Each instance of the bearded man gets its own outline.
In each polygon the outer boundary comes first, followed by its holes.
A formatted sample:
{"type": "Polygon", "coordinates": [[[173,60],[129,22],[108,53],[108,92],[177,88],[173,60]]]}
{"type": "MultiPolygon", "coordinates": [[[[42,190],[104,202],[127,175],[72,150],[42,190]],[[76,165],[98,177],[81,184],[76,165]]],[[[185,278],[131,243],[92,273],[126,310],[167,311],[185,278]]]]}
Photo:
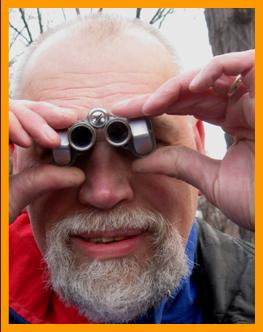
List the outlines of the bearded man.
{"type": "Polygon", "coordinates": [[[254,219],[254,198],[253,194],[254,168],[254,51],[229,54],[216,58],[202,70],[180,75],[175,55],[163,37],[151,27],[137,20],[131,21],[100,14],[67,24],[45,34],[28,50],[17,76],[15,99],[10,101],[10,139],[15,145],[13,157],[14,173],[10,181],[10,217],[13,222],[10,229],[10,323],[252,323],[254,319],[253,274],[253,246],[219,233],[206,224],[195,220],[198,190],[238,224],[252,229],[254,219]],[[67,166],[55,165],[51,150],[58,147],[62,141],[57,131],[71,128],[77,121],[83,121],[94,108],[101,108],[116,116],[124,118],[141,118],[150,117],[156,141],[156,150],[147,157],[139,159],[129,151],[109,145],[102,130],[98,132],[94,146],[67,166]],[[236,143],[227,153],[223,161],[212,160],[204,155],[204,133],[201,119],[219,125],[236,137],[236,143]]]}

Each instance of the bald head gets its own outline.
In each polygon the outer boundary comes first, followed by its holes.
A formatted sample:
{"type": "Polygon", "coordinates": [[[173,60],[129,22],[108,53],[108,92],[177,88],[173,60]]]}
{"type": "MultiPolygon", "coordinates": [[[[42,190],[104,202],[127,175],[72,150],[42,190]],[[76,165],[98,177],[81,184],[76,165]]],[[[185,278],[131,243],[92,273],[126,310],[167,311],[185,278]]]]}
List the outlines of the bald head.
{"type": "Polygon", "coordinates": [[[137,82],[142,94],[150,92],[174,74],[178,69],[174,61],[174,56],[169,46],[154,28],[138,20],[128,20],[100,14],[69,23],[45,34],[31,47],[26,54],[17,79],[16,92],[16,98],[20,98],[36,100],[49,100],[54,102],[65,97],[63,92],[67,91],[68,98],[73,91],[85,102],[85,95],[81,94],[81,90],[86,88],[86,95],[91,102],[97,98],[104,99],[110,96],[109,85],[117,81],[121,84],[120,95],[129,91],[130,96],[134,95],[133,88],[127,86],[131,77],[135,78],[133,85],[137,82]],[[145,89],[143,85],[150,80],[152,84],[152,89],[145,89]],[[121,74],[122,80],[118,79],[121,74]]]}

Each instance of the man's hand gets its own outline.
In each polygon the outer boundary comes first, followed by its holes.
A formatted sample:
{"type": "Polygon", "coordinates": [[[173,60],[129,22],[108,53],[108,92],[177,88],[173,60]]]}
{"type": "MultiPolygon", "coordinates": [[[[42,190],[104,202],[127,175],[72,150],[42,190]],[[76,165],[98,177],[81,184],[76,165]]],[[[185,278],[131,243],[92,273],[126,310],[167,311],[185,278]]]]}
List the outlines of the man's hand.
{"type": "MultiPolygon", "coordinates": [[[[61,108],[49,103],[43,102],[36,102],[25,100],[11,100],[9,107],[9,130],[10,142],[24,148],[28,148],[32,146],[34,141],[44,148],[53,148],[59,145],[60,141],[59,136],[54,129],[61,129],[66,128],[73,124],[76,120],[76,116],[74,112],[70,110],[61,108]]],[[[28,168],[12,176],[10,180],[9,216],[11,221],[31,202],[40,195],[49,191],[78,186],[84,181],[85,175],[80,169],[73,167],[60,167],[47,164],[28,168]]]]}
{"type": "Polygon", "coordinates": [[[234,136],[235,142],[228,150],[222,161],[214,160],[185,147],[168,147],[160,148],[147,157],[134,163],[134,170],[138,172],[158,173],[176,177],[193,185],[201,191],[209,200],[223,211],[227,216],[240,225],[250,229],[254,229],[254,101],[254,50],[232,53],[214,57],[210,63],[201,70],[177,76],[164,83],[156,92],[149,96],[140,96],[116,105],[112,109],[113,114],[135,117],[160,115],[164,113],[182,115],[192,115],[201,120],[220,126],[228,133],[234,136]],[[241,84],[232,96],[228,95],[235,77],[240,74],[242,80],[241,84]]]}

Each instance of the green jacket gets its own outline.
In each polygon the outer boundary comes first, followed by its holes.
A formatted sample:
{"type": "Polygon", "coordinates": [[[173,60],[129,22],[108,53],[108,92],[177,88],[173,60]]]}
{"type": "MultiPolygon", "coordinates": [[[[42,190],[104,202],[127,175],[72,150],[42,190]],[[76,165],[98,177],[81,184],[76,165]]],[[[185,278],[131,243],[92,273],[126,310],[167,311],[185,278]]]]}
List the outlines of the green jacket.
{"type": "Polygon", "coordinates": [[[198,228],[199,236],[197,252],[197,264],[195,272],[201,286],[201,293],[204,322],[208,324],[215,323],[215,324],[254,323],[254,245],[232,237],[214,229],[208,224],[204,222],[198,221],[198,228]]]}

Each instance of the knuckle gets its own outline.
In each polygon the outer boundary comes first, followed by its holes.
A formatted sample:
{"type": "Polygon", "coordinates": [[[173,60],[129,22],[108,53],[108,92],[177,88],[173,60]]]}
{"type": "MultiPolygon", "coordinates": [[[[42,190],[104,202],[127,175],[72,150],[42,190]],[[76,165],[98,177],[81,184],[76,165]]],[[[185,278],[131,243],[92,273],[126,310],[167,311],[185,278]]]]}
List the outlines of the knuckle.
{"type": "Polygon", "coordinates": [[[167,146],[168,147],[163,147],[162,150],[163,159],[165,162],[166,163],[172,166],[171,169],[171,175],[175,176],[175,177],[179,178],[180,172],[180,167],[181,163],[180,158],[181,160],[180,153],[181,147],[167,146]]]}
{"type": "Polygon", "coordinates": [[[25,172],[25,176],[23,180],[25,187],[31,189],[31,188],[33,189],[36,185],[38,179],[39,181],[39,175],[35,166],[33,166],[25,172]]]}
{"type": "Polygon", "coordinates": [[[218,55],[214,57],[213,58],[210,63],[211,67],[222,67],[224,62],[223,57],[222,55],[218,55]]]}

